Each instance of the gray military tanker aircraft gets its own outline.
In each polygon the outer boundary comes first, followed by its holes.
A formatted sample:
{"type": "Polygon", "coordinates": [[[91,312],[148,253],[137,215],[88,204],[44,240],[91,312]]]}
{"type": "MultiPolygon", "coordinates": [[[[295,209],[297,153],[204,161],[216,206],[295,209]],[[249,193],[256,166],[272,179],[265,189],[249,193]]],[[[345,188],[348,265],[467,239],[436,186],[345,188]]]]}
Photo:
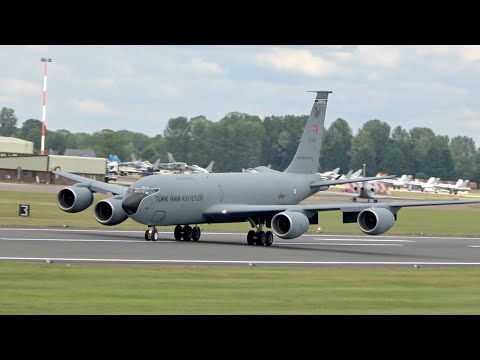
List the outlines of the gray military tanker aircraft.
{"type": "Polygon", "coordinates": [[[57,203],[61,210],[72,213],[83,211],[93,203],[95,192],[112,193],[112,197],[98,201],[94,207],[95,220],[104,225],[116,225],[130,218],[149,227],[145,232],[145,241],[158,240],[157,226],[175,225],[174,236],[176,240],[199,241],[201,234],[199,224],[211,223],[250,222],[252,227],[247,236],[248,245],[272,246],[274,234],[283,239],[294,239],[305,233],[311,224],[318,224],[318,211],[342,210],[344,223],[357,223],[361,231],[369,235],[383,234],[393,226],[397,218],[397,212],[403,207],[480,203],[480,201],[433,201],[366,203],[347,203],[316,205],[298,205],[301,201],[320,191],[326,190],[332,185],[389,178],[394,176],[331,180],[324,180],[317,174],[329,91],[314,91],[316,96],[311,112],[293,160],[283,172],[261,167],[260,171],[253,172],[162,175],[153,175],[139,179],[128,188],[120,185],[109,184],[61,171],[54,172],[78,183],[61,189],[57,195],[57,203]]]}

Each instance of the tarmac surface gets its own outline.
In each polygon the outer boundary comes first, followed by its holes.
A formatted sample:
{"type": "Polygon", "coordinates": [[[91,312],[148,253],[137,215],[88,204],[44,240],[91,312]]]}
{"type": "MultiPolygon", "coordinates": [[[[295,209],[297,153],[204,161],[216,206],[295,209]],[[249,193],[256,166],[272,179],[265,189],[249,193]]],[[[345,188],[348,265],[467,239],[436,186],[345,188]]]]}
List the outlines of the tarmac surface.
{"type": "Polygon", "coordinates": [[[285,240],[275,237],[272,247],[250,246],[246,244],[246,233],[203,233],[200,241],[175,241],[172,232],[160,232],[158,242],[144,241],[144,231],[128,230],[61,229],[25,229],[2,227],[0,231],[0,261],[63,262],[99,263],[174,264],[257,266],[275,265],[288,266],[349,266],[353,267],[368,266],[407,266],[411,267],[444,266],[480,266],[480,238],[409,236],[328,235],[324,234],[308,234],[292,240],[285,240]]]}

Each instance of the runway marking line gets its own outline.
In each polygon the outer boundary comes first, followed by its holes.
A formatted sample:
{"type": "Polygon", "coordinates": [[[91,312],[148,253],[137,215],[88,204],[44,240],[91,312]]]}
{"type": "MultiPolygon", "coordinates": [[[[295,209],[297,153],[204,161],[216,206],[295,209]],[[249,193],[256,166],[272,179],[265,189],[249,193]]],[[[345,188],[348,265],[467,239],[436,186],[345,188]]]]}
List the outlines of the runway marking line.
{"type": "Polygon", "coordinates": [[[75,261],[80,262],[104,262],[135,263],[186,263],[209,264],[229,264],[266,265],[344,265],[480,265],[480,262],[410,262],[403,262],[387,261],[383,262],[367,261],[363,262],[359,261],[279,261],[236,260],[188,260],[180,259],[176,260],[168,259],[164,260],[160,259],[111,259],[89,258],[65,258],[43,257],[0,257],[0,260],[15,260],[38,261],[60,261],[71,262],[75,261]]]}
{"type": "MultiPolygon", "coordinates": [[[[108,242],[113,243],[120,242],[124,243],[128,242],[137,243],[148,243],[151,241],[146,241],[142,239],[136,240],[120,240],[115,239],[111,240],[107,239],[65,239],[45,238],[0,238],[0,241],[52,241],[75,242],[108,242]]],[[[178,242],[173,240],[160,240],[154,241],[152,242],[178,242]]]]}
{"type": "Polygon", "coordinates": [[[289,245],[317,245],[338,246],[405,246],[402,244],[380,244],[378,243],[374,244],[356,243],[358,244],[350,243],[317,243],[303,242],[299,243],[291,242],[274,242],[274,244],[289,245]]]}
{"type": "Polygon", "coordinates": [[[327,238],[323,239],[313,238],[313,240],[320,241],[350,241],[369,242],[417,242],[414,240],[392,239],[344,239],[333,239],[327,238]]]}

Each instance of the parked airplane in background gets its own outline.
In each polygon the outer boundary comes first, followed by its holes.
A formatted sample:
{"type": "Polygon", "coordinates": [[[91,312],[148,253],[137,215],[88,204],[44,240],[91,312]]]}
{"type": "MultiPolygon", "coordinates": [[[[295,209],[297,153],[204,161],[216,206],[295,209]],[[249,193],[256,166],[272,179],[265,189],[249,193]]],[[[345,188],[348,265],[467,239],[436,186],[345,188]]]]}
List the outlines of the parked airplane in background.
{"type": "Polygon", "coordinates": [[[158,159],[153,165],[148,161],[142,161],[136,160],[134,154],[131,154],[132,159],[135,159],[130,162],[121,162],[117,155],[109,155],[107,162],[107,173],[114,174],[138,174],[140,175],[153,174],[154,170],[159,163],[158,159]]]}
{"type": "Polygon", "coordinates": [[[423,192],[431,192],[435,191],[434,186],[439,182],[440,178],[430,177],[426,182],[422,182],[417,180],[411,180],[407,182],[408,188],[411,190],[419,190],[423,192]]]}
{"type": "MultiPolygon", "coordinates": [[[[112,197],[101,200],[94,206],[94,218],[103,225],[116,225],[130,218],[149,227],[145,232],[145,240],[158,240],[157,226],[175,225],[174,238],[198,241],[202,232],[197,224],[212,223],[249,222],[254,230],[248,231],[247,240],[248,245],[272,245],[274,234],[283,239],[294,239],[305,233],[311,224],[318,224],[318,211],[342,210],[344,223],[357,223],[361,231],[369,235],[380,235],[389,230],[395,223],[398,211],[403,207],[480,203],[480,200],[464,200],[369,203],[347,203],[312,205],[298,205],[302,200],[333,185],[355,182],[359,179],[324,180],[317,174],[329,91],[316,91],[315,100],[296,152],[290,164],[283,172],[270,169],[256,172],[214,173],[193,175],[179,174],[168,176],[154,175],[141,178],[129,187],[106,183],[61,171],[53,171],[59,175],[73,180],[79,183],[62,189],[57,193],[57,203],[61,210],[72,213],[83,211],[94,202],[93,192],[112,193],[112,197]]],[[[394,176],[362,178],[365,182],[394,176]]]]}
{"type": "Polygon", "coordinates": [[[366,199],[369,203],[371,199],[375,204],[378,200],[383,199],[389,199],[418,200],[414,198],[402,197],[390,195],[386,195],[374,194],[377,190],[375,182],[367,182],[365,181],[354,184],[353,190],[357,192],[353,194],[342,193],[351,197],[352,197],[352,201],[355,202],[359,199],[366,199]]]}
{"type": "Polygon", "coordinates": [[[394,189],[407,188],[408,186],[408,182],[411,180],[412,176],[412,175],[403,175],[399,178],[395,179],[389,179],[379,180],[380,182],[388,184],[394,188],[394,189]]]}
{"type": "Polygon", "coordinates": [[[378,187],[382,185],[375,181],[366,182],[368,181],[358,181],[363,178],[356,179],[358,182],[348,185],[352,192],[327,192],[324,194],[333,195],[337,195],[346,196],[350,197],[353,202],[357,202],[357,199],[365,199],[368,203],[371,199],[375,204],[381,199],[388,199],[419,200],[415,198],[403,197],[388,195],[377,194],[378,187]]]}
{"type": "Polygon", "coordinates": [[[355,172],[353,172],[353,169],[350,169],[348,173],[347,171],[347,174],[342,175],[336,179],[353,179],[361,177],[362,171],[362,169],[360,169],[355,172]]]}
{"type": "Polygon", "coordinates": [[[327,171],[319,174],[323,180],[331,180],[339,178],[341,175],[338,174],[340,168],[338,167],[331,171],[327,171]]]}
{"type": "Polygon", "coordinates": [[[460,191],[462,191],[467,192],[471,190],[470,186],[468,185],[470,181],[469,180],[465,180],[462,184],[458,185],[458,187],[453,187],[452,191],[455,195],[460,191]]]}
{"type": "Polygon", "coordinates": [[[434,187],[436,191],[440,190],[441,191],[448,191],[451,195],[452,193],[456,195],[457,195],[459,191],[467,191],[467,192],[471,190],[471,188],[467,186],[469,182],[469,180],[458,179],[455,185],[450,184],[446,184],[440,183],[434,184],[434,187]]]}
{"type": "Polygon", "coordinates": [[[176,162],[171,153],[166,153],[168,154],[169,162],[167,163],[160,163],[159,165],[159,169],[172,170],[179,170],[183,171],[187,169],[187,164],[184,162],[176,162]]]}
{"type": "Polygon", "coordinates": [[[192,173],[209,173],[213,172],[212,169],[213,169],[214,161],[211,161],[207,167],[205,168],[203,168],[197,165],[188,165],[188,169],[191,170],[192,173]]]}
{"type": "Polygon", "coordinates": [[[211,161],[209,165],[205,169],[197,165],[189,165],[184,162],[179,162],[174,159],[172,154],[169,152],[166,154],[168,155],[169,163],[159,163],[158,166],[159,169],[169,170],[176,171],[190,171],[193,173],[208,173],[212,172],[214,161],[211,161]]]}

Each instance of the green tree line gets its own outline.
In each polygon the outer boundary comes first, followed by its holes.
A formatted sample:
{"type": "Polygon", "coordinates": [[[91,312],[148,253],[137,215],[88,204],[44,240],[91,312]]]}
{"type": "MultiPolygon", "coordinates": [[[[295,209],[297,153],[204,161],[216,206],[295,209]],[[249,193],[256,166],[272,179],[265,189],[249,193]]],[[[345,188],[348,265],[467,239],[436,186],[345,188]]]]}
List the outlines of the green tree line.
{"type": "MultiPolygon", "coordinates": [[[[73,133],[66,129],[46,132],[46,150],[52,150],[61,155],[68,149],[91,149],[101,158],[115,153],[122,161],[129,161],[132,153],[139,159],[155,162],[158,158],[162,162],[168,162],[167,152],[171,152],[177,161],[206,166],[210,161],[215,160],[214,172],[234,172],[261,165],[268,165],[277,170],[284,170],[293,157],[308,117],[291,115],[260,117],[232,111],[216,123],[203,116],[197,116],[192,118],[180,117],[170,119],[163,133],[152,136],[133,131],[104,129],[93,133],[73,133]]],[[[411,174],[417,178],[440,177],[445,180],[468,179],[478,183],[480,179],[480,151],[472,138],[465,136],[450,137],[442,135],[437,135],[429,128],[417,127],[407,130],[398,125],[393,130],[388,123],[375,119],[366,121],[355,134],[346,120],[338,117],[324,132],[319,168],[321,172],[340,167],[342,173],[363,168],[365,163],[368,177],[383,173],[400,175],[411,174]]],[[[20,128],[13,109],[3,107],[0,112],[0,135],[16,137],[33,142],[36,154],[40,149],[41,120],[27,119],[20,128]]]]}

